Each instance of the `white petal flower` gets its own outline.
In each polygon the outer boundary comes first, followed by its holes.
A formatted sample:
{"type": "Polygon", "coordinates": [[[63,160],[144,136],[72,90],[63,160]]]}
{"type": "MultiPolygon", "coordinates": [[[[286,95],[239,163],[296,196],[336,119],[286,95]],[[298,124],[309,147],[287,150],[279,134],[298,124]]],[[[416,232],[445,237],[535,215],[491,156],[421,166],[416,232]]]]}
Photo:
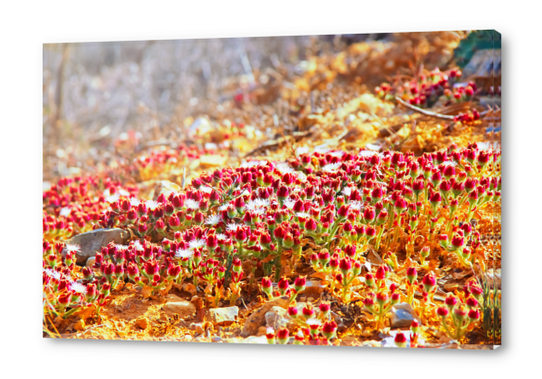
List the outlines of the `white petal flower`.
{"type": "Polygon", "coordinates": [[[218,211],[224,211],[228,209],[229,204],[228,203],[221,205],[218,209],[218,211]]]}
{"type": "Polygon", "coordinates": [[[147,200],[145,203],[146,206],[149,210],[154,211],[159,205],[159,203],[155,201],[151,200],[147,200]]]}
{"type": "Polygon", "coordinates": [[[208,186],[204,185],[202,185],[199,189],[204,192],[208,194],[212,192],[212,188],[208,186]]]}
{"type": "Polygon", "coordinates": [[[82,294],[86,294],[87,292],[87,287],[84,285],[80,283],[76,282],[71,282],[70,285],[70,289],[75,292],[82,294]]]}
{"type": "Polygon", "coordinates": [[[118,249],[116,250],[123,251],[127,250],[128,246],[119,244],[117,244],[114,246],[118,249]]]}
{"type": "Polygon", "coordinates": [[[283,175],[287,173],[291,173],[296,171],[291,167],[290,167],[288,163],[278,163],[276,167],[283,175]]]}
{"type": "Polygon", "coordinates": [[[310,218],[310,214],[305,212],[300,212],[296,213],[296,215],[298,218],[310,218]]]}
{"type": "Polygon", "coordinates": [[[46,269],[44,270],[48,276],[56,280],[60,280],[62,275],[57,271],[52,269],[46,269]]]}
{"type": "Polygon", "coordinates": [[[267,161],[263,160],[259,161],[255,160],[251,161],[243,161],[240,167],[244,168],[248,168],[258,166],[263,166],[267,165],[267,161]]]}
{"type": "Polygon", "coordinates": [[[291,199],[286,199],[284,202],[284,206],[285,204],[288,209],[292,209],[294,207],[295,203],[295,201],[291,199]]]}
{"type": "Polygon", "coordinates": [[[62,208],[60,212],[60,216],[68,217],[69,216],[71,212],[71,208],[67,207],[63,207],[65,208],[62,208]]]}
{"type": "Polygon", "coordinates": [[[457,162],[453,161],[446,161],[442,163],[442,166],[450,166],[454,167],[458,165],[457,162]]]}
{"type": "Polygon", "coordinates": [[[239,224],[231,223],[227,225],[227,230],[230,231],[237,231],[237,229],[238,229],[240,225],[239,224]]]}
{"type": "Polygon", "coordinates": [[[341,165],[342,164],[338,162],[338,163],[329,164],[325,165],[322,169],[322,171],[327,172],[332,172],[338,169],[341,165]]]}
{"type": "Polygon", "coordinates": [[[344,187],[342,191],[341,192],[342,194],[346,196],[350,196],[352,192],[352,188],[350,187],[344,187]]]}
{"type": "Polygon", "coordinates": [[[208,225],[214,226],[218,224],[221,220],[221,216],[218,214],[214,214],[212,215],[211,215],[205,220],[205,224],[208,225]]]}
{"type": "Polygon", "coordinates": [[[199,202],[192,199],[187,199],[185,202],[185,206],[189,209],[194,210],[198,210],[199,208],[199,202]]]}
{"type": "Polygon", "coordinates": [[[259,198],[255,200],[257,206],[260,207],[268,207],[270,203],[268,199],[259,199],[259,198]]]}
{"type": "Polygon", "coordinates": [[[141,244],[139,240],[135,240],[133,244],[133,246],[135,249],[139,251],[143,251],[144,249],[144,248],[141,244]]]}
{"type": "MultiPolygon", "coordinates": [[[[113,203],[119,200],[119,198],[120,198],[118,194],[114,194],[116,195],[110,195],[112,196],[107,195],[105,198],[105,200],[109,203],[113,203]]],[[[108,194],[108,191],[107,192],[108,194]]],[[[105,192],[104,193],[105,195],[105,192]]]]}
{"type": "Polygon", "coordinates": [[[134,207],[136,207],[141,203],[139,199],[135,198],[131,197],[133,198],[130,198],[130,204],[134,207]]]}
{"type": "Polygon", "coordinates": [[[329,154],[334,157],[340,157],[344,155],[346,153],[343,151],[332,151],[334,152],[330,152],[329,154]]]}
{"type": "Polygon", "coordinates": [[[217,234],[216,235],[217,240],[226,240],[227,238],[228,237],[224,234],[221,233],[217,234]]]}
{"type": "Polygon", "coordinates": [[[251,200],[247,202],[245,206],[246,210],[252,211],[256,213],[261,214],[266,211],[263,209],[269,206],[269,200],[265,199],[254,199],[256,200],[251,200]]]}
{"type": "Polygon", "coordinates": [[[175,254],[175,257],[178,258],[190,258],[192,257],[194,253],[192,250],[186,249],[178,249],[175,254]]]}
{"type": "Polygon", "coordinates": [[[363,203],[359,201],[355,200],[349,203],[350,207],[350,209],[357,210],[361,210],[363,206],[363,203]]]}
{"type": "Polygon", "coordinates": [[[68,252],[79,252],[80,250],[80,245],[74,244],[70,244],[68,242],[65,246],[65,250],[68,252]]]}
{"type": "Polygon", "coordinates": [[[262,215],[266,213],[266,208],[262,207],[257,207],[259,208],[255,208],[252,212],[257,215],[262,215]]]}
{"type": "Polygon", "coordinates": [[[206,241],[202,239],[197,239],[189,242],[189,248],[192,249],[197,249],[205,246],[206,245],[206,241]]]}

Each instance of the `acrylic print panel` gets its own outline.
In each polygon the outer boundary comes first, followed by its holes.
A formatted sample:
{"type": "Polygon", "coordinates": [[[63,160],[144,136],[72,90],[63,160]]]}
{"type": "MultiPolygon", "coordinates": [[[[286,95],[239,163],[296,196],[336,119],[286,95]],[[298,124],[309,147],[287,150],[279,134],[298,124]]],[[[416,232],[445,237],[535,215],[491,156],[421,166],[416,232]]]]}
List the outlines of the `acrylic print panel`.
{"type": "Polygon", "coordinates": [[[43,216],[43,336],[61,338],[425,348],[491,349],[501,344],[500,161],[500,34],[492,30],[440,32],[65,44],[44,45],[43,90],[44,163],[43,216]]]}

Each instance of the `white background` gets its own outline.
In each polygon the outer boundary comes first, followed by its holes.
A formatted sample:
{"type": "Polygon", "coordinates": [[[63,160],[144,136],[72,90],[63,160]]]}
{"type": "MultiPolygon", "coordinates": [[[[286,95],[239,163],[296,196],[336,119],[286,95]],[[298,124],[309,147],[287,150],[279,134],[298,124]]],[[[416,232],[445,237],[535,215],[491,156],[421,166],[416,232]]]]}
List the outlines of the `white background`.
{"type": "Polygon", "coordinates": [[[534,8],[534,2],[510,1],[372,1],[273,1],[269,2],[247,1],[168,2],[154,1],[95,1],[3,2],[0,13],[0,146],[1,170],[0,237],[0,338],[2,349],[0,371],[3,378],[74,376],[78,378],[125,377],[258,377],[289,378],[293,376],[314,377],[425,377],[448,378],[473,377],[496,378],[512,376],[540,377],[534,365],[540,362],[541,327],[540,267],[542,250],[539,244],[541,221],[541,86],[540,79],[541,55],[540,12],[534,8]],[[496,29],[502,33],[503,59],[504,147],[503,187],[504,346],[496,351],[408,351],[350,348],[287,347],[92,341],[59,341],[41,339],[41,185],[42,43],[220,37],[442,30],[463,30],[468,29],[496,29]]]}

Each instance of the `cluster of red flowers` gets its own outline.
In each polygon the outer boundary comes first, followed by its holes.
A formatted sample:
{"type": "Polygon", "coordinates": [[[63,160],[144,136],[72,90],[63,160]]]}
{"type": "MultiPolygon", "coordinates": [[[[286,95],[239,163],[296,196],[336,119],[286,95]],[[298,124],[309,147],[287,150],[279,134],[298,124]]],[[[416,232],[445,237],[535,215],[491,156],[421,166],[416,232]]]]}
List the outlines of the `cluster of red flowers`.
{"type": "Polygon", "coordinates": [[[444,95],[449,101],[462,102],[469,101],[473,98],[477,91],[477,86],[473,81],[465,85],[457,83],[462,74],[458,69],[453,69],[443,72],[436,68],[428,74],[423,74],[409,81],[398,81],[392,86],[386,82],[375,88],[375,92],[380,98],[389,99],[398,96],[409,102],[412,105],[424,108],[430,108],[444,95]]]}
{"type": "MultiPolygon", "coordinates": [[[[453,253],[467,266],[475,259],[473,253],[479,245],[479,234],[469,225],[474,212],[487,203],[500,201],[500,152],[473,144],[465,148],[452,147],[416,158],[412,155],[388,151],[381,153],[365,150],[354,153],[317,149],[312,153],[303,153],[290,162],[278,164],[266,161],[246,162],[236,169],[228,167],[198,176],[184,191],[159,194],[156,201],[136,199],[137,188],[124,188],[117,182],[92,178],[63,179],[44,194],[46,214],[44,221],[44,269],[73,275],[74,251],[61,257],[62,244],[48,243],[69,236],[74,232],[101,227],[118,227],[131,230],[140,238],[127,246],[109,245],[96,255],[94,266],[83,269],[82,283],[100,304],[120,281],[130,281],[159,290],[189,278],[196,286],[203,281],[214,290],[213,307],[229,295],[232,305],[239,296],[244,276],[243,263],[250,263],[252,277],[274,275],[278,293],[295,298],[304,279],[296,278],[292,288],[285,276],[285,263],[291,268],[303,263],[303,246],[310,240],[322,249],[306,257],[316,271],[321,271],[341,288],[343,300],[349,296],[349,286],[361,273],[365,253],[371,248],[385,256],[395,257],[390,252],[408,248],[419,229],[428,229],[427,243],[437,240],[444,249],[453,253]]],[[[397,262],[391,258],[375,272],[364,277],[368,290],[363,304],[380,322],[391,306],[401,299],[396,284],[386,282],[387,271],[397,269],[397,262]]],[[[58,284],[47,279],[46,293],[51,303],[73,308],[73,302],[59,302],[58,284]]],[[[327,320],[313,328],[306,320],[310,335],[327,339],[333,329],[327,320]]],[[[434,276],[427,274],[422,283],[427,294],[435,288],[434,276]]],[[[265,279],[261,289],[271,297],[275,296],[271,280],[265,279]]],[[[411,270],[408,274],[413,287],[417,274],[411,270]]]]}

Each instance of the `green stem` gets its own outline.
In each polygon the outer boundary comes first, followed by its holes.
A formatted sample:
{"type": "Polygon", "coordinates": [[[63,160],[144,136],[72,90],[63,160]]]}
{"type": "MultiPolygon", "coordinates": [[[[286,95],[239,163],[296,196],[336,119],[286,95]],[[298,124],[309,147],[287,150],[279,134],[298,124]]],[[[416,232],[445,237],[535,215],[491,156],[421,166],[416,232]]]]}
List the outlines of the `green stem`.
{"type": "Polygon", "coordinates": [[[382,225],[378,235],[377,238],[376,244],[375,246],[375,250],[378,251],[380,244],[381,240],[384,230],[384,225],[382,225]]]}

